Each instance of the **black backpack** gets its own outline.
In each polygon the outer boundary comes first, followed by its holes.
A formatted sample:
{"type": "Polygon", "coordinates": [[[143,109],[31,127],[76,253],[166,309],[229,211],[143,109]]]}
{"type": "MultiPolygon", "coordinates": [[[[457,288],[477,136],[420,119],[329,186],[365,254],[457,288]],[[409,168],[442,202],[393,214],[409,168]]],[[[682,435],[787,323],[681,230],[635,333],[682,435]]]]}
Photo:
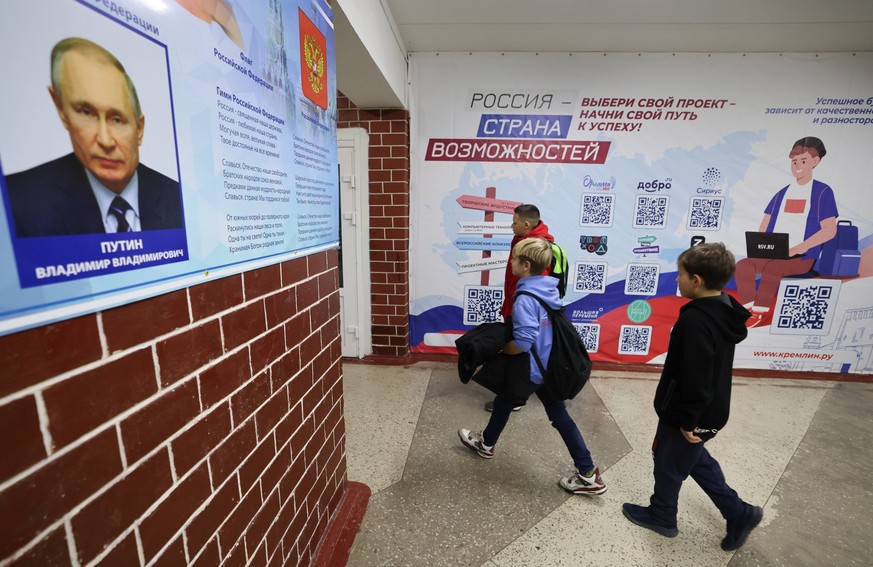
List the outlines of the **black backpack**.
{"type": "Polygon", "coordinates": [[[583,341],[577,331],[568,318],[563,307],[557,310],[552,309],[539,297],[529,292],[521,291],[515,295],[529,295],[535,298],[547,312],[552,324],[553,336],[552,347],[548,363],[548,368],[544,368],[534,346],[531,351],[544,378],[544,388],[552,397],[560,400],[573,399],[582,389],[590,377],[592,364],[583,341]]]}

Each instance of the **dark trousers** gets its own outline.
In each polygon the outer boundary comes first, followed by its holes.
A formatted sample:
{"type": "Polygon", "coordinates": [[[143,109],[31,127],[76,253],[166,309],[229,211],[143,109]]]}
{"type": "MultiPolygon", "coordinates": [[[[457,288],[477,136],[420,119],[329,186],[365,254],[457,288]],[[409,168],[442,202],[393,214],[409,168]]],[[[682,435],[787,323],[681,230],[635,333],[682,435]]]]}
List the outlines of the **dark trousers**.
{"type": "Polygon", "coordinates": [[[658,522],[670,527],[676,527],[676,519],[678,508],[678,497],[683,481],[689,476],[699,485],[716,506],[726,520],[737,520],[743,518],[748,506],[726,482],[719,464],[708,452],[703,442],[695,444],[687,441],[679,430],[678,426],[669,425],[659,421],[653,448],[655,488],[650,500],[650,512],[658,522]]]}
{"type": "MultiPolygon", "coordinates": [[[[560,434],[579,472],[586,473],[595,468],[591,455],[577,426],[567,411],[564,401],[552,398],[542,391],[541,384],[531,384],[530,394],[535,393],[542,402],[548,417],[552,425],[560,434]]],[[[483,439],[486,445],[492,445],[496,444],[511,415],[514,404],[510,401],[498,395],[494,402],[494,408],[487,426],[483,432],[483,439]]]]}

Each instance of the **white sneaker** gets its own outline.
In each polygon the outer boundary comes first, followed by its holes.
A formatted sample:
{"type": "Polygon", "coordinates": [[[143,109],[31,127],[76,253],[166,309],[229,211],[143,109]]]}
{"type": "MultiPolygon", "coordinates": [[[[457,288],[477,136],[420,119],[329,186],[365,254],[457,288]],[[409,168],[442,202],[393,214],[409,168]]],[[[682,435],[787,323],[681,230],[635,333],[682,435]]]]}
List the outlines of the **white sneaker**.
{"type": "Polygon", "coordinates": [[[577,494],[598,495],[606,492],[607,488],[601,478],[599,468],[595,468],[591,477],[585,477],[579,472],[572,476],[563,478],[559,481],[559,485],[565,490],[573,494],[577,494]]]}
{"type": "Polygon", "coordinates": [[[463,444],[472,450],[477,452],[480,457],[490,459],[494,457],[494,447],[485,445],[481,433],[472,433],[469,429],[458,429],[458,434],[463,444]]]}

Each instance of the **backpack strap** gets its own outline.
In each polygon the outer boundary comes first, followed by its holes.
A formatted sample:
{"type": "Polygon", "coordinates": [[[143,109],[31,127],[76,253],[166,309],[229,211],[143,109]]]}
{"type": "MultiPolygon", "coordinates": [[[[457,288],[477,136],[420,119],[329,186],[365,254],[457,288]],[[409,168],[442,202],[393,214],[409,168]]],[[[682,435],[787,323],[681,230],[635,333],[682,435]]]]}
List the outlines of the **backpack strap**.
{"type": "Polygon", "coordinates": [[[568,262],[565,251],[559,244],[551,241],[552,259],[549,274],[557,280],[557,287],[560,299],[565,296],[568,282],[568,262]]]}
{"type": "Polygon", "coordinates": [[[543,365],[540,358],[537,353],[535,346],[532,346],[531,351],[544,379],[548,375],[546,370],[543,365]]]}
{"type": "MultiPolygon", "coordinates": [[[[515,296],[522,295],[527,295],[536,299],[547,312],[550,320],[554,321],[554,310],[549,307],[542,298],[532,293],[525,291],[517,291],[515,296]]],[[[536,350],[536,346],[532,344],[531,351],[544,379],[548,375],[536,350]]]]}
{"type": "Polygon", "coordinates": [[[536,299],[542,306],[547,312],[550,318],[554,317],[555,311],[540,297],[532,293],[525,291],[517,291],[515,295],[527,295],[536,299]]]}

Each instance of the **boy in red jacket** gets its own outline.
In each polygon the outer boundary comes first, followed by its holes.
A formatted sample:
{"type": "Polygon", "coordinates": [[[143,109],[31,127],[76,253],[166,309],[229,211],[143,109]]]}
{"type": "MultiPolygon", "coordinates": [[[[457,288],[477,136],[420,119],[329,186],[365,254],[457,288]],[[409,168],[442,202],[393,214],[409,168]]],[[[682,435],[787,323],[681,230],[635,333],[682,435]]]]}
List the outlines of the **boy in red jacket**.
{"type": "MultiPolygon", "coordinates": [[[[500,312],[507,323],[512,314],[514,296],[519,278],[513,274],[511,265],[512,259],[512,251],[517,243],[526,238],[543,238],[550,243],[554,243],[554,238],[549,232],[548,226],[540,219],[540,210],[533,204],[521,204],[514,209],[512,228],[514,236],[511,242],[510,253],[505,271],[504,300],[500,312]]],[[[549,275],[549,267],[547,267],[541,275],[549,275]]]]}

